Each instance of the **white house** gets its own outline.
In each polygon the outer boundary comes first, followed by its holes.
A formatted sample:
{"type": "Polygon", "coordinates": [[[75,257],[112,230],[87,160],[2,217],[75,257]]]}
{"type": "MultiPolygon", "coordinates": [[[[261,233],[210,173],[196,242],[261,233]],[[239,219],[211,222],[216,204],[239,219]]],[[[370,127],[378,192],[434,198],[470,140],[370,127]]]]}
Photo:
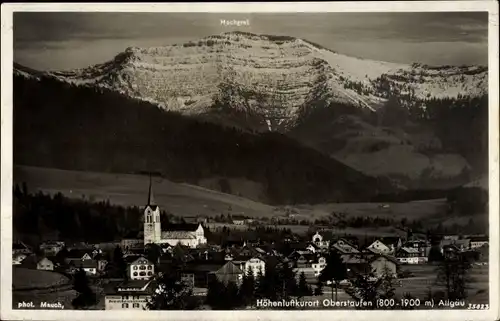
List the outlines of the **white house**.
{"type": "Polygon", "coordinates": [[[148,280],[153,276],[155,272],[155,268],[153,263],[144,257],[141,256],[128,265],[127,270],[130,280],[148,280]]]}
{"type": "Polygon", "coordinates": [[[318,277],[323,269],[325,268],[326,264],[326,258],[322,256],[319,256],[316,261],[312,264],[312,267],[314,271],[314,276],[318,277]]]}
{"type": "Polygon", "coordinates": [[[470,247],[471,249],[483,247],[481,246],[488,244],[489,240],[487,236],[472,236],[468,239],[470,239],[470,247]]]}
{"type": "Polygon", "coordinates": [[[44,270],[53,271],[54,269],[54,263],[50,260],[45,257],[44,257],[37,262],[37,269],[40,270],[44,270]]]}
{"type": "Polygon", "coordinates": [[[28,256],[24,258],[24,259],[21,263],[22,266],[30,269],[45,270],[50,271],[54,270],[54,263],[50,260],[45,257],[41,256],[41,257],[34,254],[32,254],[28,256]]]}
{"type": "Polygon", "coordinates": [[[12,264],[15,265],[20,265],[28,255],[23,253],[13,253],[12,264]]]}
{"type": "Polygon", "coordinates": [[[359,253],[359,250],[354,246],[345,240],[343,239],[338,239],[331,247],[341,254],[355,254],[359,253]]]}
{"type": "Polygon", "coordinates": [[[317,232],[313,235],[312,239],[312,243],[318,247],[320,249],[325,249],[329,248],[330,243],[328,240],[324,240],[323,236],[318,232],[317,232]]]}
{"type": "Polygon", "coordinates": [[[397,252],[396,259],[397,259],[399,263],[406,264],[419,264],[420,262],[420,254],[417,248],[403,247],[397,252]]]}
{"type": "Polygon", "coordinates": [[[371,250],[373,252],[381,254],[386,254],[384,255],[390,254],[392,253],[392,249],[388,246],[379,240],[375,240],[372,244],[367,247],[367,249],[371,250]]]}
{"type": "Polygon", "coordinates": [[[154,287],[151,280],[135,280],[122,283],[108,288],[105,292],[105,310],[144,310],[154,290],[154,287]]]}
{"type": "Polygon", "coordinates": [[[250,272],[255,276],[253,277],[257,277],[259,271],[262,271],[262,275],[264,275],[266,266],[265,261],[261,258],[257,256],[253,256],[255,257],[241,257],[235,258],[232,262],[243,271],[246,273],[250,272]]]}
{"type": "Polygon", "coordinates": [[[63,249],[65,245],[65,243],[61,241],[47,241],[49,242],[45,242],[40,245],[40,249],[44,252],[45,255],[52,256],[56,255],[59,251],[63,249]]]}
{"type": "Polygon", "coordinates": [[[85,259],[81,259],[79,260],[73,260],[68,264],[72,267],[70,267],[70,271],[75,271],[81,268],[85,271],[87,275],[96,275],[98,270],[98,263],[96,260],[90,259],[91,260],[85,259]]]}

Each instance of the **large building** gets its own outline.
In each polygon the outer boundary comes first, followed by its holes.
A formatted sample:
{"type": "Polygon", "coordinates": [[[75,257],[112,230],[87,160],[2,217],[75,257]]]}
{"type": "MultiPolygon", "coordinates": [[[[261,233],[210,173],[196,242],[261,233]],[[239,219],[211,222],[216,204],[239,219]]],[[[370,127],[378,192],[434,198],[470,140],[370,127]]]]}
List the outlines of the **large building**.
{"type": "Polygon", "coordinates": [[[204,233],[204,227],[200,224],[169,224],[163,232],[161,228],[160,211],[159,206],[155,203],[152,190],[152,184],[150,179],[147,204],[144,211],[144,245],[152,243],[159,244],[163,244],[167,243],[173,246],[179,244],[193,248],[199,245],[208,243],[204,233]]]}
{"type": "Polygon", "coordinates": [[[142,310],[146,309],[148,301],[150,300],[153,293],[154,287],[152,280],[132,280],[134,281],[121,282],[118,284],[111,283],[105,286],[105,310],[125,310],[129,309],[136,310],[142,310]]]}

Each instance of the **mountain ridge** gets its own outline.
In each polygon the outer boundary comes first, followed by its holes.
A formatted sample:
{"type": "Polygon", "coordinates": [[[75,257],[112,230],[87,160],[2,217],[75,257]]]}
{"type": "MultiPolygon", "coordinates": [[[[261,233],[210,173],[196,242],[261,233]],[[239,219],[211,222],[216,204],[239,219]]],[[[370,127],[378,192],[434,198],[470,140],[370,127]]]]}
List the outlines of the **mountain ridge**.
{"type": "MultiPolygon", "coordinates": [[[[310,102],[319,99],[329,102],[351,104],[375,111],[391,94],[403,97],[406,102],[417,100],[422,101],[431,98],[456,97],[464,92],[476,97],[486,92],[487,67],[477,66],[429,66],[418,64],[401,64],[350,57],[300,38],[285,36],[259,35],[237,31],[209,36],[182,44],[143,48],[129,47],[109,61],[89,67],[66,71],[45,72],[50,76],[75,84],[87,84],[107,88],[132,97],[155,103],[170,110],[177,110],[188,114],[209,112],[222,85],[237,87],[247,95],[232,101],[233,108],[249,109],[260,114],[268,121],[272,118],[296,120],[302,109],[309,109],[310,102]]],[[[275,130],[280,127],[268,125],[268,130],[275,130]]]]}
{"type": "Polygon", "coordinates": [[[109,90],[127,97],[151,103],[164,109],[248,132],[280,132],[369,176],[387,177],[408,188],[444,186],[448,188],[460,185],[484,173],[487,145],[487,68],[483,66],[430,66],[419,64],[400,64],[346,56],[303,39],[287,36],[259,35],[242,32],[228,32],[181,44],[146,48],[130,47],[107,62],[86,68],[56,72],[40,72],[15,64],[13,74],[26,78],[35,79],[50,78],[70,85],[109,90]]]}

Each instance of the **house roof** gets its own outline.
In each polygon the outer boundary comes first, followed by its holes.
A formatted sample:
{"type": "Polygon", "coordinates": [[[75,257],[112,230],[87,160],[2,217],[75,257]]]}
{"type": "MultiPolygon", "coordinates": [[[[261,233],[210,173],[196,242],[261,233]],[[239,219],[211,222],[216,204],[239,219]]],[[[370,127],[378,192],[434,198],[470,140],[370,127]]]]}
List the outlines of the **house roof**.
{"type": "Polygon", "coordinates": [[[151,265],[154,263],[152,262],[143,256],[140,256],[138,257],[133,261],[129,263],[132,264],[143,264],[138,262],[140,261],[138,260],[145,260],[146,262],[145,264],[151,265]]]}
{"type": "Polygon", "coordinates": [[[22,265],[29,266],[35,266],[41,261],[45,259],[51,262],[52,264],[52,261],[51,261],[44,256],[38,256],[34,254],[33,254],[26,256],[26,257],[21,263],[22,265]]]}
{"type": "Polygon", "coordinates": [[[155,280],[129,280],[125,282],[123,281],[116,281],[110,282],[104,286],[104,293],[107,295],[148,295],[152,294],[155,288],[156,284],[155,280]]]}
{"type": "Polygon", "coordinates": [[[241,269],[232,262],[230,261],[229,261],[225,264],[221,267],[221,268],[214,272],[214,273],[219,274],[242,274],[243,272],[241,269]]]}
{"type": "Polygon", "coordinates": [[[419,253],[418,249],[409,247],[403,247],[399,250],[402,251],[404,251],[411,254],[417,254],[419,253]]]}
{"type": "Polygon", "coordinates": [[[125,255],[123,258],[126,263],[130,264],[134,262],[138,259],[145,256],[141,255],[125,255]]]}
{"type": "Polygon", "coordinates": [[[263,258],[257,255],[254,256],[250,255],[239,255],[235,257],[234,256],[233,262],[246,262],[250,260],[251,259],[255,259],[255,258],[263,260],[261,259],[263,258]]]}
{"type": "Polygon", "coordinates": [[[473,242],[487,242],[489,241],[489,237],[487,236],[473,236],[469,237],[470,241],[473,242]]]}
{"type": "Polygon", "coordinates": [[[29,247],[25,244],[21,242],[16,242],[12,244],[12,249],[15,250],[29,250],[29,247]]]}
{"type": "Polygon", "coordinates": [[[332,245],[332,247],[340,252],[345,253],[359,253],[359,250],[354,246],[345,240],[341,239],[340,239],[332,245]]]}
{"type": "Polygon", "coordinates": [[[64,242],[60,241],[45,241],[47,242],[43,242],[40,246],[41,247],[58,246],[64,246],[65,244],[64,242]]]}
{"type": "Polygon", "coordinates": [[[391,256],[380,254],[379,255],[375,255],[369,258],[368,261],[371,263],[375,261],[380,259],[384,259],[394,263],[394,264],[398,265],[399,263],[399,261],[395,258],[391,256]]]}
{"type": "Polygon", "coordinates": [[[366,263],[367,261],[367,256],[362,255],[358,255],[344,254],[346,255],[341,255],[341,257],[344,263],[347,264],[357,264],[366,263]]]}

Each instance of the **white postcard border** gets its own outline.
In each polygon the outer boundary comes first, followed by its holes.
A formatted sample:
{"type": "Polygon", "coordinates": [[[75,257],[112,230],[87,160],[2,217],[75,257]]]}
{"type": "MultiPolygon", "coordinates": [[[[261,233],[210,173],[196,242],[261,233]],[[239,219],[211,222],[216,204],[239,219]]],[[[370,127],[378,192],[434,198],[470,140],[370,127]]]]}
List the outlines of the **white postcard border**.
{"type": "Polygon", "coordinates": [[[499,316],[499,169],[499,101],[498,90],[499,86],[498,71],[498,3],[494,1],[421,1],[411,2],[395,1],[393,2],[348,2],[250,3],[177,3],[173,4],[143,3],[21,3],[2,4],[2,16],[1,103],[1,222],[1,319],[10,320],[135,320],[156,320],[163,318],[182,320],[214,320],[275,319],[300,320],[304,319],[317,320],[325,318],[367,320],[385,320],[394,317],[407,320],[428,320],[437,319],[460,320],[498,320],[499,316]],[[449,310],[413,311],[299,311],[246,311],[242,310],[230,311],[151,311],[144,312],[110,311],[42,310],[12,310],[12,254],[11,249],[12,233],[12,112],[13,11],[84,11],[117,12],[256,12],[430,12],[489,11],[489,17],[489,152],[489,219],[490,245],[489,276],[490,310],[482,311],[449,310]]]}

